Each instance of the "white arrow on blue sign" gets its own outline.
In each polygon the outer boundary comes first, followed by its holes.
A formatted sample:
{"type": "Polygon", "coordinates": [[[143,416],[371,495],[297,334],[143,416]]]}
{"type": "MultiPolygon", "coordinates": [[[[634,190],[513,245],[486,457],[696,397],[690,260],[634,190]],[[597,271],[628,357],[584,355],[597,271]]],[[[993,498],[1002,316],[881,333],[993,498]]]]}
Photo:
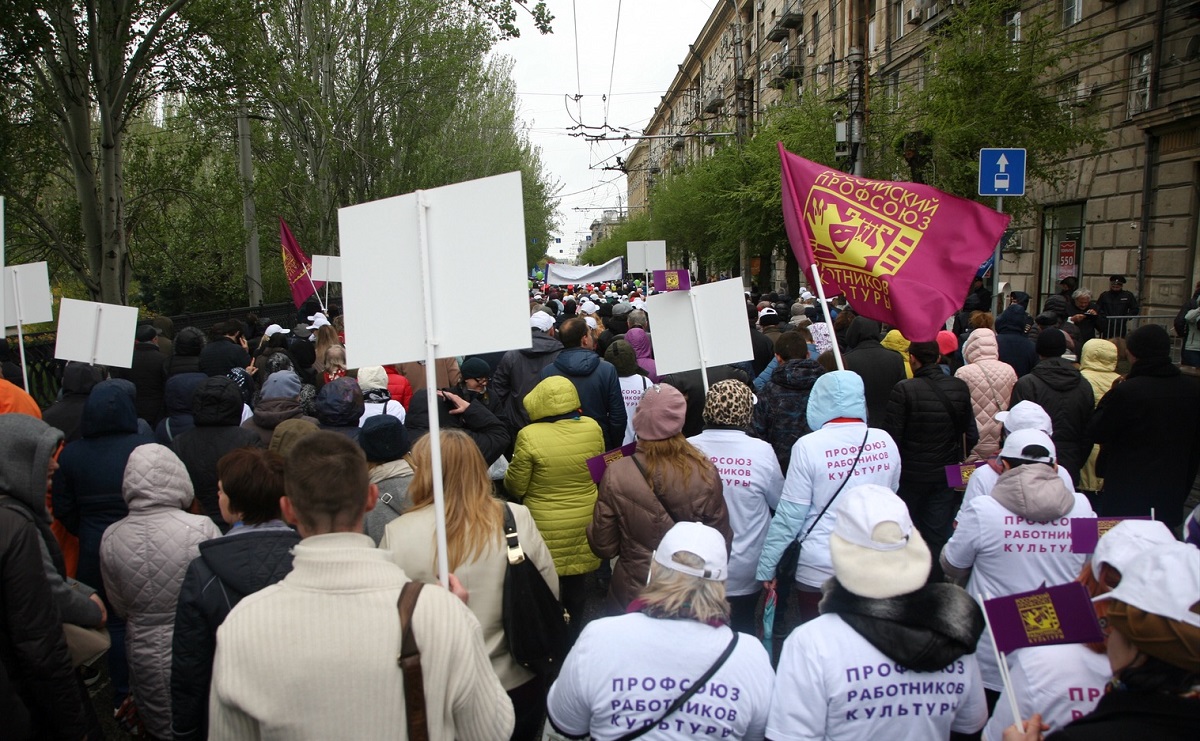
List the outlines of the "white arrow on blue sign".
{"type": "Polygon", "coordinates": [[[1022,148],[985,148],[980,150],[978,192],[980,196],[1023,196],[1025,191],[1026,150],[1022,148]]]}

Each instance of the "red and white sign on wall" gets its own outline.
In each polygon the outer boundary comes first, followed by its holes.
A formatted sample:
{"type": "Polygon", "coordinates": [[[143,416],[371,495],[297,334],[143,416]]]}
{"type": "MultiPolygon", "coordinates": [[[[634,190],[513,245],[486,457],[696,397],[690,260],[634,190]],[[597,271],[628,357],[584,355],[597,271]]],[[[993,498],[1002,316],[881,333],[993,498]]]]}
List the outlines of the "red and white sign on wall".
{"type": "Polygon", "coordinates": [[[1057,272],[1057,278],[1061,280],[1076,274],[1077,242],[1073,240],[1061,241],[1059,247],[1059,256],[1057,272]]]}

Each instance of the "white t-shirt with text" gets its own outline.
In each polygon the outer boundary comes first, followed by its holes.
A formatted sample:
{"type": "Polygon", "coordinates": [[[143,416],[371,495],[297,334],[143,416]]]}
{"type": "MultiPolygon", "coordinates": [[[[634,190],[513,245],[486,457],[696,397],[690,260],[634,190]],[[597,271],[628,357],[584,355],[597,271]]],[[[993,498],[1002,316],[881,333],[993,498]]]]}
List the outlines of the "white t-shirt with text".
{"type": "MultiPolygon", "coordinates": [[[[1094,710],[1112,675],[1110,663],[1105,653],[1097,653],[1081,643],[1030,647],[1018,650],[1008,657],[1009,673],[1022,719],[1026,719],[1036,712],[1041,713],[1043,722],[1050,726],[1048,735],[1094,710]]],[[[1005,729],[1015,723],[1007,693],[1003,691],[983,734],[985,741],[1001,741],[1005,729]]]]}
{"type": "Polygon", "coordinates": [[[645,376],[637,374],[630,376],[619,377],[619,383],[623,400],[627,415],[627,424],[622,446],[634,442],[636,438],[633,427],[633,421],[634,413],[643,396],[645,391],[653,383],[645,376]]]}

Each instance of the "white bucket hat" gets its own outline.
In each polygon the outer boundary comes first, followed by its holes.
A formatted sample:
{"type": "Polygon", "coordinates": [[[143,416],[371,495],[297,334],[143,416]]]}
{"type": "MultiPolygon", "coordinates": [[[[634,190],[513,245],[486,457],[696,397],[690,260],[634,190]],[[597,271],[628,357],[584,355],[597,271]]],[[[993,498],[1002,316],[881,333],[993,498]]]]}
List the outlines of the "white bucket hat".
{"type": "Polygon", "coordinates": [[[836,508],[836,518],[830,538],[830,550],[836,578],[849,591],[865,598],[884,599],[914,592],[925,585],[931,569],[931,553],[912,522],[906,504],[888,488],[873,484],[863,484],[844,491],[836,508]]]}

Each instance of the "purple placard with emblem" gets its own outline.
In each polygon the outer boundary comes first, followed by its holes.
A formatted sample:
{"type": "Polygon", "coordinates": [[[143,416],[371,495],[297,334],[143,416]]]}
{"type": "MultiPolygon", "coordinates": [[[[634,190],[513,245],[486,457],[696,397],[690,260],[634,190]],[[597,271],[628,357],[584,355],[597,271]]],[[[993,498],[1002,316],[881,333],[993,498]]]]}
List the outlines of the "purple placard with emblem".
{"type": "Polygon", "coordinates": [[[654,270],[652,273],[652,282],[655,289],[664,292],[682,290],[688,290],[691,288],[690,279],[690,273],[686,270],[654,270]]]}
{"type": "Polygon", "coordinates": [[[985,600],[984,606],[998,649],[1005,654],[1024,647],[1073,643],[1090,643],[1103,641],[1103,635],[1093,605],[1085,587],[1076,581],[1066,584],[985,600]]]}
{"type": "Polygon", "coordinates": [[[986,462],[971,462],[945,466],[945,472],[947,485],[952,488],[962,488],[966,486],[971,476],[979,465],[986,465],[986,462]]]}
{"type": "Polygon", "coordinates": [[[1072,538],[1071,553],[1090,554],[1094,553],[1099,538],[1120,522],[1124,520],[1149,520],[1149,516],[1133,516],[1129,517],[1079,518],[1071,518],[1071,534],[1072,538]]]}
{"type": "Polygon", "coordinates": [[[594,482],[598,485],[608,466],[613,462],[622,458],[633,454],[636,450],[636,441],[621,447],[607,451],[600,455],[587,459],[586,463],[590,474],[594,482]]]}

